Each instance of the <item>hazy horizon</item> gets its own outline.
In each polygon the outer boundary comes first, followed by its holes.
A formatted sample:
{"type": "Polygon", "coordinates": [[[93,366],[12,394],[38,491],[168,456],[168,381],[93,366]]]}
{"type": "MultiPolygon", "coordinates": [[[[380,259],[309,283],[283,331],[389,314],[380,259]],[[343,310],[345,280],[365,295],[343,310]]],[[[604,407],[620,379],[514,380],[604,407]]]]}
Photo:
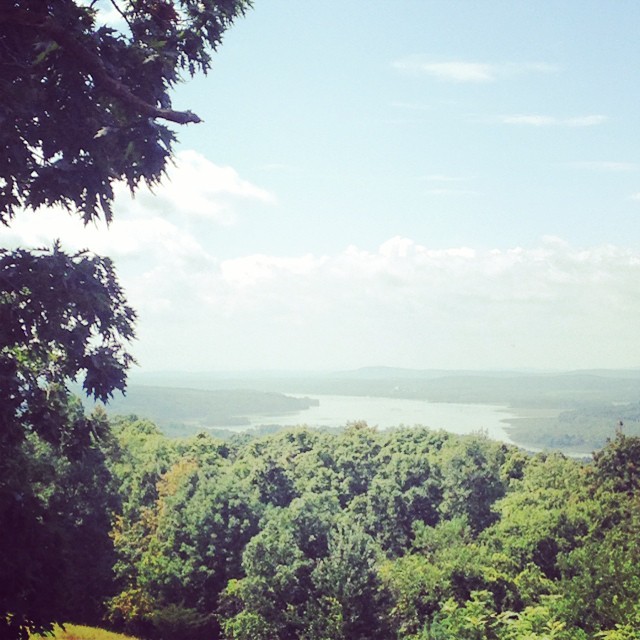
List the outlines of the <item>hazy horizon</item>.
{"type": "Polygon", "coordinates": [[[482,374],[491,375],[548,375],[613,373],[630,374],[640,374],[640,367],[618,368],[545,369],[539,368],[491,368],[487,369],[473,368],[456,369],[440,368],[421,368],[397,367],[382,365],[374,365],[347,369],[269,369],[265,368],[233,369],[144,369],[135,365],[129,372],[134,377],[138,375],[210,375],[219,377],[228,375],[257,376],[311,376],[350,375],[355,376],[359,374],[368,375],[381,375],[387,373],[391,376],[401,374],[409,376],[413,374],[448,375],[482,374]]]}

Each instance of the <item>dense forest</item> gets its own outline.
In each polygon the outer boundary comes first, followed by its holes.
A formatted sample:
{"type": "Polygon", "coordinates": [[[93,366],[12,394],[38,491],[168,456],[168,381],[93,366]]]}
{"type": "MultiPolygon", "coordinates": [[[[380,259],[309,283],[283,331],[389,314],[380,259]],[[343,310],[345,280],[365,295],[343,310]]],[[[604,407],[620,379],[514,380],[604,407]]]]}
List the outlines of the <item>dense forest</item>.
{"type": "Polygon", "coordinates": [[[204,433],[181,439],[167,438],[153,423],[131,416],[111,420],[100,409],[87,419],[78,403],[70,403],[67,413],[69,435],[90,426],[91,440],[81,444],[69,437],[54,444],[32,435],[25,439],[15,466],[16,500],[0,542],[4,561],[12,563],[0,586],[12,610],[62,621],[100,625],[155,639],[201,638],[237,640],[282,639],[538,639],[637,638],[640,625],[640,549],[639,542],[640,439],[620,434],[589,462],[574,461],[556,453],[530,454],[479,435],[459,436],[417,427],[382,431],[354,422],[337,434],[301,427],[258,438],[245,434],[224,442],[204,433]]]}

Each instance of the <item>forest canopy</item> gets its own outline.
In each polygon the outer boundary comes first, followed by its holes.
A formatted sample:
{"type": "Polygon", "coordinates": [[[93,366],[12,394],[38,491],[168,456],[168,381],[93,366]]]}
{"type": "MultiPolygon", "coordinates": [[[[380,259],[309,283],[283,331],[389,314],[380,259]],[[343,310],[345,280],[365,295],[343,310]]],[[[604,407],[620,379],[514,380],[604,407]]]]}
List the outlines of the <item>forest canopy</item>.
{"type": "MultiPolygon", "coordinates": [[[[91,448],[91,457],[60,468],[60,475],[44,487],[52,505],[73,504],[74,519],[61,522],[57,549],[71,561],[59,614],[72,623],[98,624],[149,639],[201,638],[235,640],[306,639],[501,640],[557,638],[563,640],[631,640],[640,628],[640,547],[637,541],[640,440],[620,434],[587,464],[555,453],[530,455],[480,435],[457,436],[420,427],[378,431],[361,422],[348,425],[339,435],[298,426],[261,439],[242,434],[225,443],[204,433],[184,439],[167,439],[153,423],[133,417],[116,419],[91,448]]],[[[51,451],[39,450],[37,461],[52,460],[51,451]]]]}

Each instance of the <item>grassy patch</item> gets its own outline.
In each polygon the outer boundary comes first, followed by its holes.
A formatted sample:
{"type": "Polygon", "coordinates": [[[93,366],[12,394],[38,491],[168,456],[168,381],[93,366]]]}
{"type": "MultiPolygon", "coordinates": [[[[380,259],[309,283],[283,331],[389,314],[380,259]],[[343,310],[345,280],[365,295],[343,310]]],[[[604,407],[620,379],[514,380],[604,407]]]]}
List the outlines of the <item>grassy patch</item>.
{"type": "Polygon", "coordinates": [[[45,640],[48,638],[53,638],[56,640],[137,640],[132,637],[98,628],[69,624],[65,624],[65,628],[56,627],[52,636],[42,636],[38,635],[32,636],[32,640],[45,640]]]}

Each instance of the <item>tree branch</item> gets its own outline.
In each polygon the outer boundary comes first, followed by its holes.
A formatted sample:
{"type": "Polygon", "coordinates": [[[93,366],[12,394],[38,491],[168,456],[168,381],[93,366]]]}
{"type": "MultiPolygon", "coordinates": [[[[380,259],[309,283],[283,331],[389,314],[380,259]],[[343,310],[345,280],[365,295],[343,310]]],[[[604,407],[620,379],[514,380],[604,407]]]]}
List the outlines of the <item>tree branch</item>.
{"type": "Polygon", "coordinates": [[[37,29],[51,38],[62,47],[76,56],[78,63],[83,65],[88,72],[92,75],[95,82],[100,85],[113,96],[125,103],[143,115],[153,118],[159,118],[181,124],[202,122],[201,117],[190,111],[180,111],[158,107],[135,95],[127,85],[116,79],[107,71],[100,56],[82,44],[66,29],[56,23],[53,19],[22,10],[11,10],[4,12],[0,11],[0,23],[5,22],[15,23],[37,29]]]}
{"type": "Polygon", "coordinates": [[[117,0],[110,0],[112,5],[115,9],[125,21],[131,30],[131,24],[128,18],[125,13],[121,10],[116,1],[117,0]]]}

